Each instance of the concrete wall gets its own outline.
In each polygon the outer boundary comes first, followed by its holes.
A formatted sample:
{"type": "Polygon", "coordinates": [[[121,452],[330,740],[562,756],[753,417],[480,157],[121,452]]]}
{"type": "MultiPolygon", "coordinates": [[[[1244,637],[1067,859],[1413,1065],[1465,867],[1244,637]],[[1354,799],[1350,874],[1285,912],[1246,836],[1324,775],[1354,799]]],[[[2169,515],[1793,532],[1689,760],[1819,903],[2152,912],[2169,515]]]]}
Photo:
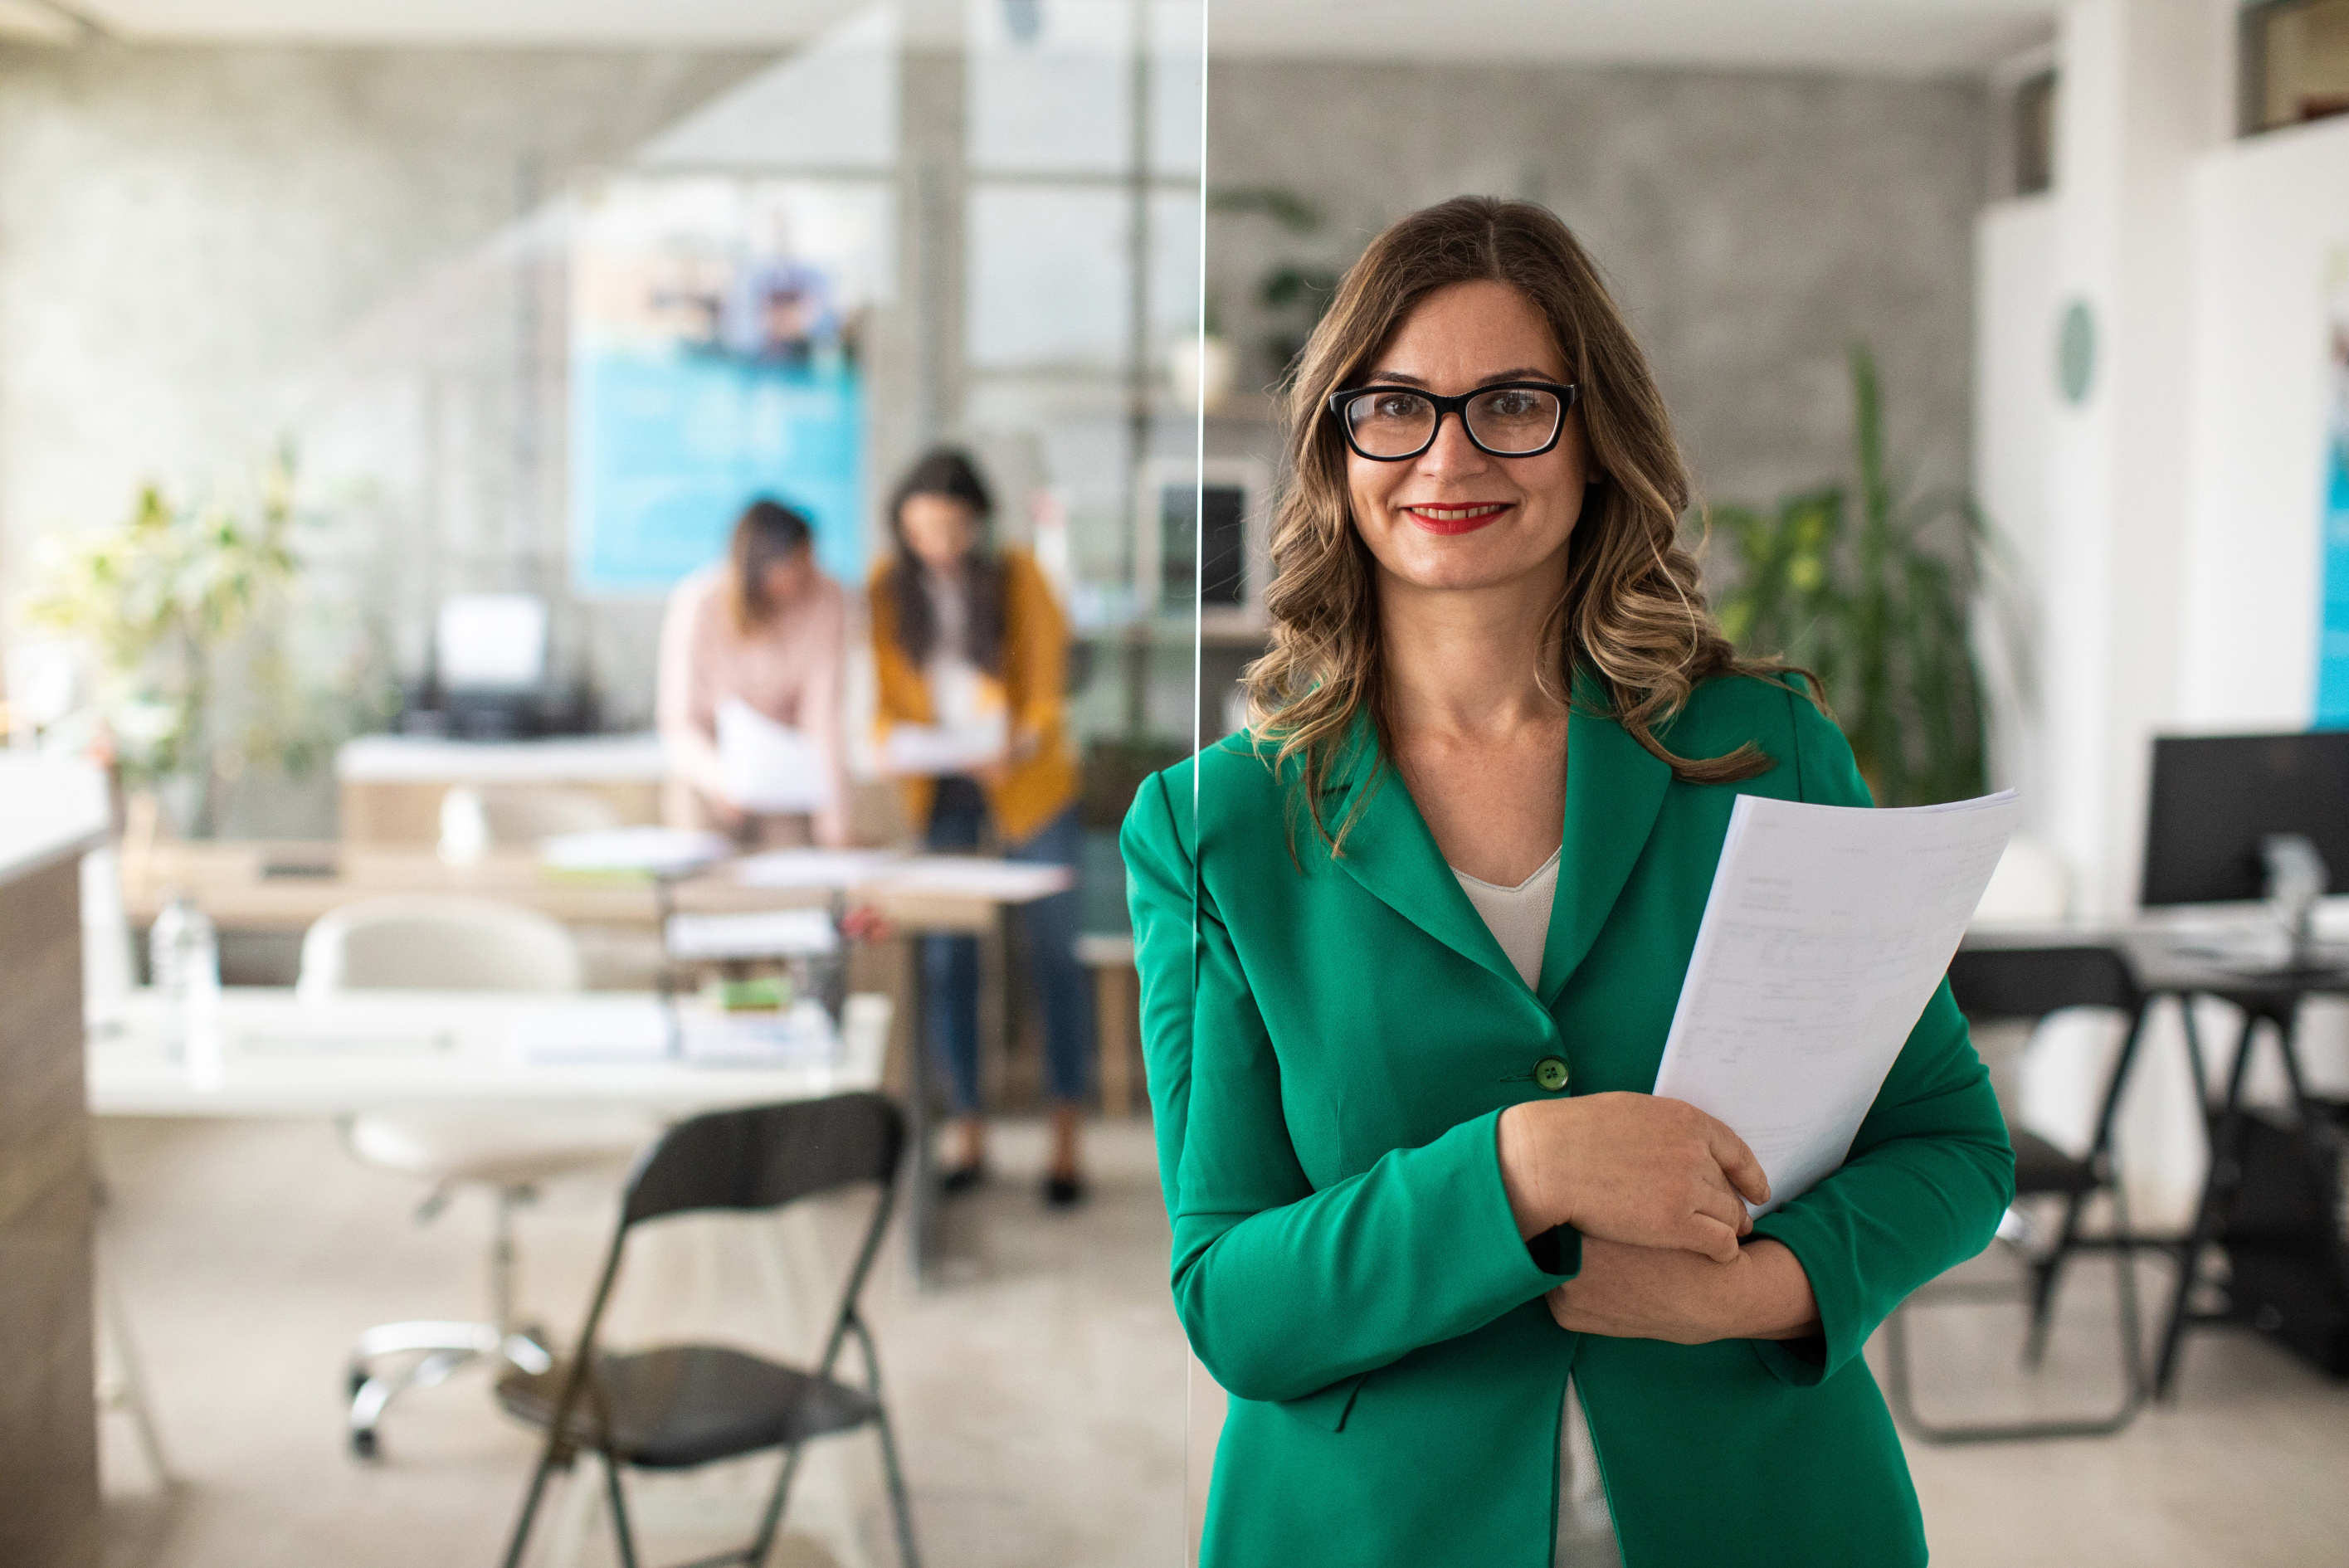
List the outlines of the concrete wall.
{"type": "MultiPolygon", "coordinates": [[[[48,529],[114,521],[150,478],[183,492],[235,475],[285,437],[305,438],[306,468],[346,525],[336,551],[377,634],[407,662],[420,661],[423,620],[402,608],[445,587],[517,586],[560,566],[560,451],[538,433],[561,425],[560,385],[534,402],[517,394],[544,382],[529,359],[560,369],[561,274],[536,271],[525,214],[587,170],[620,160],[650,135],[770,61],[766,53],[88,46],[0,48],[0,600],[14,594],[35,536],[48,529]],[[353,375],[408,354],[441,356],[429,396],[390,399],[353,375]],[[441,481],[429,489],[359,455],[402,448],[432,451],[441,481]]],[[[231,825],[283,834],[332,830],[328,792],[317,786],[245,800],[269,820],[231,825]]],[[[574,639],[617,643],[602,662],[632,672],[651,645],[649,614],[564,628],[574,639]]]]}
{"type": "Polygon", "coordinates": [[[766,62],[755,54],[96,47],[0,47],[0,536],[13,545],[33,526],[112,516],[141,475],[189,480],[214,470],[272,439],[293,416],[321,360],[377,307],[492,236],[545,192],[623,155],[665,124],[766,62]]]}
{"type": "MultiPolygon", "coordinates": [[[[1348,260],[1376,228],[1413,209],[1463,192],[1532,197],[1554,206],[1595,254],[1651,354],[1705,494],[1760,501],[1847,471],[1851,456],[1846,348],[1873,343],[1885,371],[1892,441],[1929,481],[1964,477],[1970,419],[1971,222],[1983,192],[1987,94],[1973,82],[1693,70],[1515,68],[1217,61],[1211,87],[1210,181],[1218,188],[1279,186],[1307,196],[1328,215],[1325,234],[1294,237],[1264,217],[1217,217],[1209,266],[1238,337],[1258,336],[1254,285],[1276,259],[1348,260]]],[[[1275,373],[1259,355],[1253,374],[1275,373]]]]}

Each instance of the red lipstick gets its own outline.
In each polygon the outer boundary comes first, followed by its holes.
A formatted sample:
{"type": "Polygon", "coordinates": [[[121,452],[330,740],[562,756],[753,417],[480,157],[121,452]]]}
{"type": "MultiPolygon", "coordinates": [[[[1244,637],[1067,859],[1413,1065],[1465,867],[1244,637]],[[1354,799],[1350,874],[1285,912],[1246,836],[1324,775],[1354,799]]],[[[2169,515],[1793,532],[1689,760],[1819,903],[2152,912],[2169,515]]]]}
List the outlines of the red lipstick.
{"type": "Polygon", "coordinates": [[[1458,535],[1475,531],[1498,520],[1510,510],[1511,503],[1500,502],[1477,503],[1421,503],[1400,508],[1419,528],[1441,535],[1458,535]]]}

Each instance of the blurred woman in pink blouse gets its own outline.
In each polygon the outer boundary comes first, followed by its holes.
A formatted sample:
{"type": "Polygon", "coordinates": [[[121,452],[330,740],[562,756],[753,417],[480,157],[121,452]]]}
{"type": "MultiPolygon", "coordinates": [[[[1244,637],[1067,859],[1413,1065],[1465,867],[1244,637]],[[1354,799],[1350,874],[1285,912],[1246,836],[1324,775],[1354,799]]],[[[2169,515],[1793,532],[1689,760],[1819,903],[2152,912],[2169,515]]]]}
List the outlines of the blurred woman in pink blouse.
{"type": "Polygon", "coordinates": [[[842,732],[842,685],[847,605],[843,593],[815,563],[812,524],[802,514],[768,498],[753,500],[737,521],[726,560],[684,579],[672,593],[661,634],[657,718],[671,773],[665,810],[673,825],[714,828],[751,844],[845,843],[848,799],[842,732]],[[812,813],[771,815],[749,809],[730,797],[719,741],[719,714],[730,698],[765,720],[797,730],[812,746],[828,785],[828,803],[812,813]]]}

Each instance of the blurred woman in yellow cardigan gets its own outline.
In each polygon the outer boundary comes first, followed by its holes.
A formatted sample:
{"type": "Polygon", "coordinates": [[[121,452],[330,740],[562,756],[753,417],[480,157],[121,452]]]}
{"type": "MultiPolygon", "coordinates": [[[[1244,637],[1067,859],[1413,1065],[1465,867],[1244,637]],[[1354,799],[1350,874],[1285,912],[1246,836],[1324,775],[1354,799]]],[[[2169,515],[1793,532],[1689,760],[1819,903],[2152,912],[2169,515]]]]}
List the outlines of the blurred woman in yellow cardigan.
{"type": "MultiPolygon", "coordinates": [[[[1075,807],[1080,774],[1064,723],[1067,624],[1040,569],[1025,552],[991,549],[987,536],[993,500],[968,457],[943,448],[918,460],[896,490],[890,514],[896,549],[874,574],[870,592],[883,768],[899,775],[909,814],[931,851],[970,852],[988,847],[1011,859],[1077,866],[1082,835],[1075,807]]],[[[1074,951],[1081,901],[1074,889],[1023,907],[1036,989],[1041,996],[1053,1134],[1043,1196],[1052,1207],[1071,1207],[1084,1196],[1079,1155],[1080,1107],[1095,1047],[1092,992],[1074,951]]],[[[977,1186],[986,1171],[978,1060],[978,954],[976,938],[936,935],[922,938],[927,1039],[944,1066],[956,1115],[956,1150],[940,1181],[948,1193],[977,1186]]]]}

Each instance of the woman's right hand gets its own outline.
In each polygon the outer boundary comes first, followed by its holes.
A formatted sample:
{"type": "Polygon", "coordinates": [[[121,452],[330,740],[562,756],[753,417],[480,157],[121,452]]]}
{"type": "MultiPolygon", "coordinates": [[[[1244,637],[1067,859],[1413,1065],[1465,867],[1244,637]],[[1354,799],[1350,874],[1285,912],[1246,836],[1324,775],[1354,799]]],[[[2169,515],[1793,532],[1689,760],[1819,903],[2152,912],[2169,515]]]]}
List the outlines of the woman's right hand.
{"type": "Polygon", "coordinates": [[[1641,1246],[1686,1250],[1726,1264],[1737,1256],[1739,1239],[1752,1229],[1744,1203],[1767,1201],[1768,1181],[1746,1143],[1726,1125],[1683,1101],[1637,1093],[1614,1092],[1510,1106],[1499,1119],[1498,1153],[1504,1183],[1521,1233],[1528,1237],[1566,1223],[1588,1236],[1641,1246]]]}

